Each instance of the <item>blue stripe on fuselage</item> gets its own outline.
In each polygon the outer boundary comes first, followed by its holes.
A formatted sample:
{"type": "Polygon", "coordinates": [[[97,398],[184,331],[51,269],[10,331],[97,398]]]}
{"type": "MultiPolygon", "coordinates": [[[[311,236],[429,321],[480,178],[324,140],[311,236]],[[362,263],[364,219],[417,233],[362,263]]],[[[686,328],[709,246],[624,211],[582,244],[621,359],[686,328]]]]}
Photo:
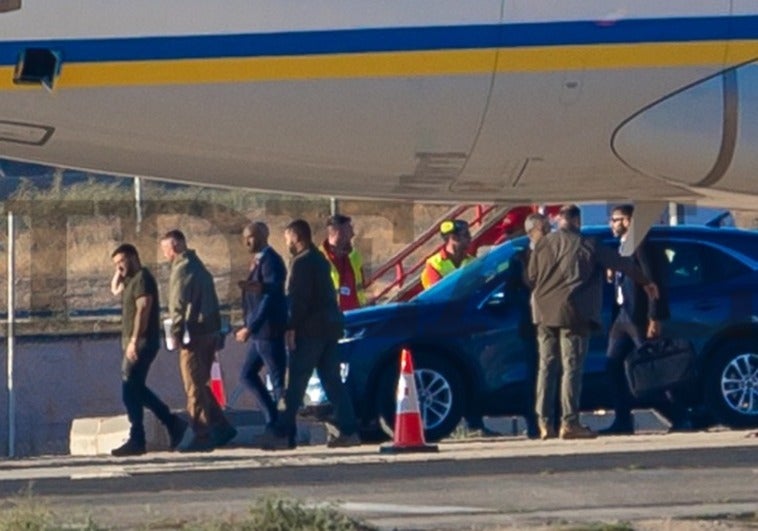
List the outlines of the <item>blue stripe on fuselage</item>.
{"type": "Polygon", "coordinates": [[[201,59],[228,57],[293,56],[320,54],[337,54],[520,47],[649,43],[696,42],[732,39],[758,39],[758,16],[714,17],[622,20],[615,22],[593,21],[525,23],[518,24],[356,29],[244,34],[41,40],[0,42],[0,65],[16,64],[19,49],[40,47],[60,50],[67,62],[93,62],[201,59]]]}

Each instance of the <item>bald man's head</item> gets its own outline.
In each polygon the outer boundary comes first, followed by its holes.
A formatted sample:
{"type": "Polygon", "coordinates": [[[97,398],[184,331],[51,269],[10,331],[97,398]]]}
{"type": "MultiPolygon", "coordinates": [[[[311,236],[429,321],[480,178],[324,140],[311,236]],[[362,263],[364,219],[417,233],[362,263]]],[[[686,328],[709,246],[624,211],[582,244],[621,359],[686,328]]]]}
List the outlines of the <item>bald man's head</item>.
{"type": "Polygon", "coordinates": [[[254,254],[263,250],[268,245],[269,231],[268,227],[264,222],[256,221],[247,225],[243,230],[243,241],[249,252],[254,254]]]}

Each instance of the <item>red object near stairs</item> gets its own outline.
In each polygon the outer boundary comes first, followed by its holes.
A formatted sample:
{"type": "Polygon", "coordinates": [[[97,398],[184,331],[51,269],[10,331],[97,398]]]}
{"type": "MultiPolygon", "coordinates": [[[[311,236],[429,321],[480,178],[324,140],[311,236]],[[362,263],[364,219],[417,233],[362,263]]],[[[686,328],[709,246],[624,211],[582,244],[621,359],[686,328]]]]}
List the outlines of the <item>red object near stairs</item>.
{"type": "Polygon", "coordinates": [[[472,239],[469,251],[474,256],[481,247],[500,244],[512,236],[522,234],[524,221],[530,213],[537,211],[537,206],[503,206],[478,204],[476,205],[461,205],[454,207],[411,243],[381,266],[375,269],[366,281],[367,288],[385,280],[394,270],[394,277],[373,296],[374,302],[408,301],[423,290],[420,281],[420,274],[428,258],[441,249],[443,245],[439,237],[439,226],[442,221],[450,219],[462,219],[468,221],[471,229],[472,239]]]}

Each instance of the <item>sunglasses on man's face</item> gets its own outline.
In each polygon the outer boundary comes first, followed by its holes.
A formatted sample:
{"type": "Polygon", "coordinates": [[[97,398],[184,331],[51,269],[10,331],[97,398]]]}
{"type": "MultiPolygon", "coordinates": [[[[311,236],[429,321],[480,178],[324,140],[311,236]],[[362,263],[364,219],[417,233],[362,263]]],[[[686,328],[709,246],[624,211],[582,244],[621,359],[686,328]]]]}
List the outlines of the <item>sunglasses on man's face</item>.
{"type": "Polygon", "coordinates": [[[618,223],[625,220],[627,218],[623,217],[611,217],[610,220],[611,223],[618,223]]]}

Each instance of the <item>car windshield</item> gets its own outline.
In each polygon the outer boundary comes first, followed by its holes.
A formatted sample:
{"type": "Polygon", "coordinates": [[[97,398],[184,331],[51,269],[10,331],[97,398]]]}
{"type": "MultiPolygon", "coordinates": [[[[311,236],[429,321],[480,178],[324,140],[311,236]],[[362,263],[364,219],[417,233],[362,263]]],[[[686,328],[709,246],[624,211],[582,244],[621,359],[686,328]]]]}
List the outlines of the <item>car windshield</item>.
{"type": "Polygon", "coordinates": [[[485,287],[496,277],[500,277],[511,266],[511,260],[515,253],[528,246],[528,241],[526,237],[520,237],[507,242],[501,245],[492,248],[468,265],[455,271],[415,297],[412,301],[419,302],[432,302],[449,301],[467,297],[485,287]]]}

